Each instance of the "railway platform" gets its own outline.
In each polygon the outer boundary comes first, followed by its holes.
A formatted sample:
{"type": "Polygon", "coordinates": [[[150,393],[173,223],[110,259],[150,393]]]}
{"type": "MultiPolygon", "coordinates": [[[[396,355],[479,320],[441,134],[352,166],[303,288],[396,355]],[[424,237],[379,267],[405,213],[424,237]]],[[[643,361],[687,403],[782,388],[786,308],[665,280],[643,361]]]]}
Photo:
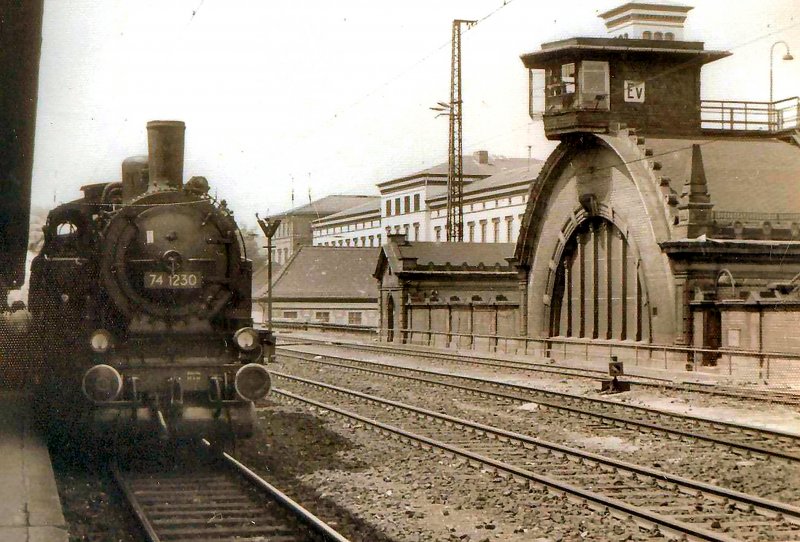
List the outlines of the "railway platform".
{"type": "Polygon", "coordinates": [[[0,539],[4,542],[67,542],[68,535],[48,450],[44,440],[33,427],[29,399],[24,393],[0,391],[0,539]]]}

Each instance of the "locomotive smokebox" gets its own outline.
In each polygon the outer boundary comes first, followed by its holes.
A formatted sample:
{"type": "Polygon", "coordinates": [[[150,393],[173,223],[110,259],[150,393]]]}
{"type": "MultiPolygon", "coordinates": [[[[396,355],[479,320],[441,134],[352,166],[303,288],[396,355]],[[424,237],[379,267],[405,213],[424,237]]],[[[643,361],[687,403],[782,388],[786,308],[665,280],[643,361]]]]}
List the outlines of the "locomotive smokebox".
{"type": "Polygon", "coordinates": [[[185,123],[181,121],[151,121],[147,123],[148,139],[148,156],[149,182],[150,190],[156,190],[168,188],[181,189],[183,184],[185,123]]]}

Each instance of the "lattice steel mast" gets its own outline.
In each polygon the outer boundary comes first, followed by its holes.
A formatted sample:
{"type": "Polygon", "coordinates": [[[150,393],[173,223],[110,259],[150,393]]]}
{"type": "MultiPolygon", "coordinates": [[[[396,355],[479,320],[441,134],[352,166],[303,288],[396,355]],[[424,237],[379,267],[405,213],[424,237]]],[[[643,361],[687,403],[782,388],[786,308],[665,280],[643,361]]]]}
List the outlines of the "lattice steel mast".
{"type": "Polygon", "coordinates": [[[449,151],[447,217],[446,229],[448,242],[463,242],[463,176],[462,153],[462,92],[461,69],[461,27],[463,23],[470,27],[477,22],[457,19],[453,21],[452,32],[451,77],[450,109],[449,122],[449,151]]]}

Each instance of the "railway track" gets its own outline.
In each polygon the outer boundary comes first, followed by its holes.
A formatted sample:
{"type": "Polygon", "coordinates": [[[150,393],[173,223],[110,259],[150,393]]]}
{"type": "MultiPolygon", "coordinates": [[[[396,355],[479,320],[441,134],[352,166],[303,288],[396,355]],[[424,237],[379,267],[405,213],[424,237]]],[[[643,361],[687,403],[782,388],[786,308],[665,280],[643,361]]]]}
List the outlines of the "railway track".
{"type": "Polygon", "coordinates": [[[224,454],[216,460],[196,466],[174,470],[150,469],[123,471],[115,464],[111,466],[113,474],[149,542],[168,541],[218,541],[228,540],[262,542],[348,542],[345,538],[228,454],[224,454]]]}
{"type": "MultiPolygon", "coordinates": [[[[468,364],[488,368],[550,374],[595,380],[608,378],[608,372],[589,368],[569,367],[546,362],[505,360],[488,356],[477,356],[461,353],[435,352],[408,347],[359,343],[334,339],[330,340],[297,336],[287,346],[300,346],[312,344],[326,345],[384,354],[420,357],[458,365],[468,364]]],[[[678,383],[666,378],[627,375],[626,380],[637,386],[700,393],[711,395],[795,406],[800,406],[800,392],[790,391],[755,389],[740,387],[687,382],[678,383]]]]}
{"type": "Polygon", "coordinates": [[[469,376],[449,374],[436,371],[390,365],[382,363],[326,354],[291,353],[283,349],[279,355],[292,359],[331,366],[348,371],[357,371],[383,377],[403,379],[428,385],[455,389],[462,393],[477,395],[507,402],[522,404],[531,402],[572,415],[598,420],[606,424],[643,431],[665,433],[692,441],[703,441],[747,454],[800,462],[800,436],[794,434],[727,422],[706,419],[688,415],[651,409],[599,398],[588,397],[529,386],[510,384],[469,376]]]}
{"type": "Polygon", "coordinates": [[[623,462],[516,433],[338,387],[275,372],[274,377],[282,387],[273,389],[273,397],[304,404],[321,412],[335,414],[361,423],[386,435],[422,447],[462,458],[467,462],[528,485],[544,486],[596,510],[610,513],[620,518],[633,521],[652,532],[686,539],[723,541],[742,540],[800,540],[800,508],[684,478],[654,469],[623,462]]]}

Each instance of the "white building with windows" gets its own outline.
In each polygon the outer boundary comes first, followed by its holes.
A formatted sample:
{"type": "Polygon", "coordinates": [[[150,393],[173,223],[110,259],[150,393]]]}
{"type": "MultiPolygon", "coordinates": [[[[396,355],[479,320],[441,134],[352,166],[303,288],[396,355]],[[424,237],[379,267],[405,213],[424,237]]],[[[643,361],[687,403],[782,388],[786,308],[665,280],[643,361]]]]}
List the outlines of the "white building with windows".
{"type": "MultiPolygon", "coordinates": [[[[404,233],[410,241],[446,241],[447,199],[447,184],[448,164],[444,163],[411,175],[379,183],[380,198],[374,198],[364,204],[312,221],[312,239],[315,246],[366,247],[384,245],[388,234],[404,233]]],[[[464,241],[512,243],[516,241],[530,186],[537,176],[542,164],[540,160],[491,156],[487,151],[479,151],[463,158],[464,196],[464,241]]]]}

